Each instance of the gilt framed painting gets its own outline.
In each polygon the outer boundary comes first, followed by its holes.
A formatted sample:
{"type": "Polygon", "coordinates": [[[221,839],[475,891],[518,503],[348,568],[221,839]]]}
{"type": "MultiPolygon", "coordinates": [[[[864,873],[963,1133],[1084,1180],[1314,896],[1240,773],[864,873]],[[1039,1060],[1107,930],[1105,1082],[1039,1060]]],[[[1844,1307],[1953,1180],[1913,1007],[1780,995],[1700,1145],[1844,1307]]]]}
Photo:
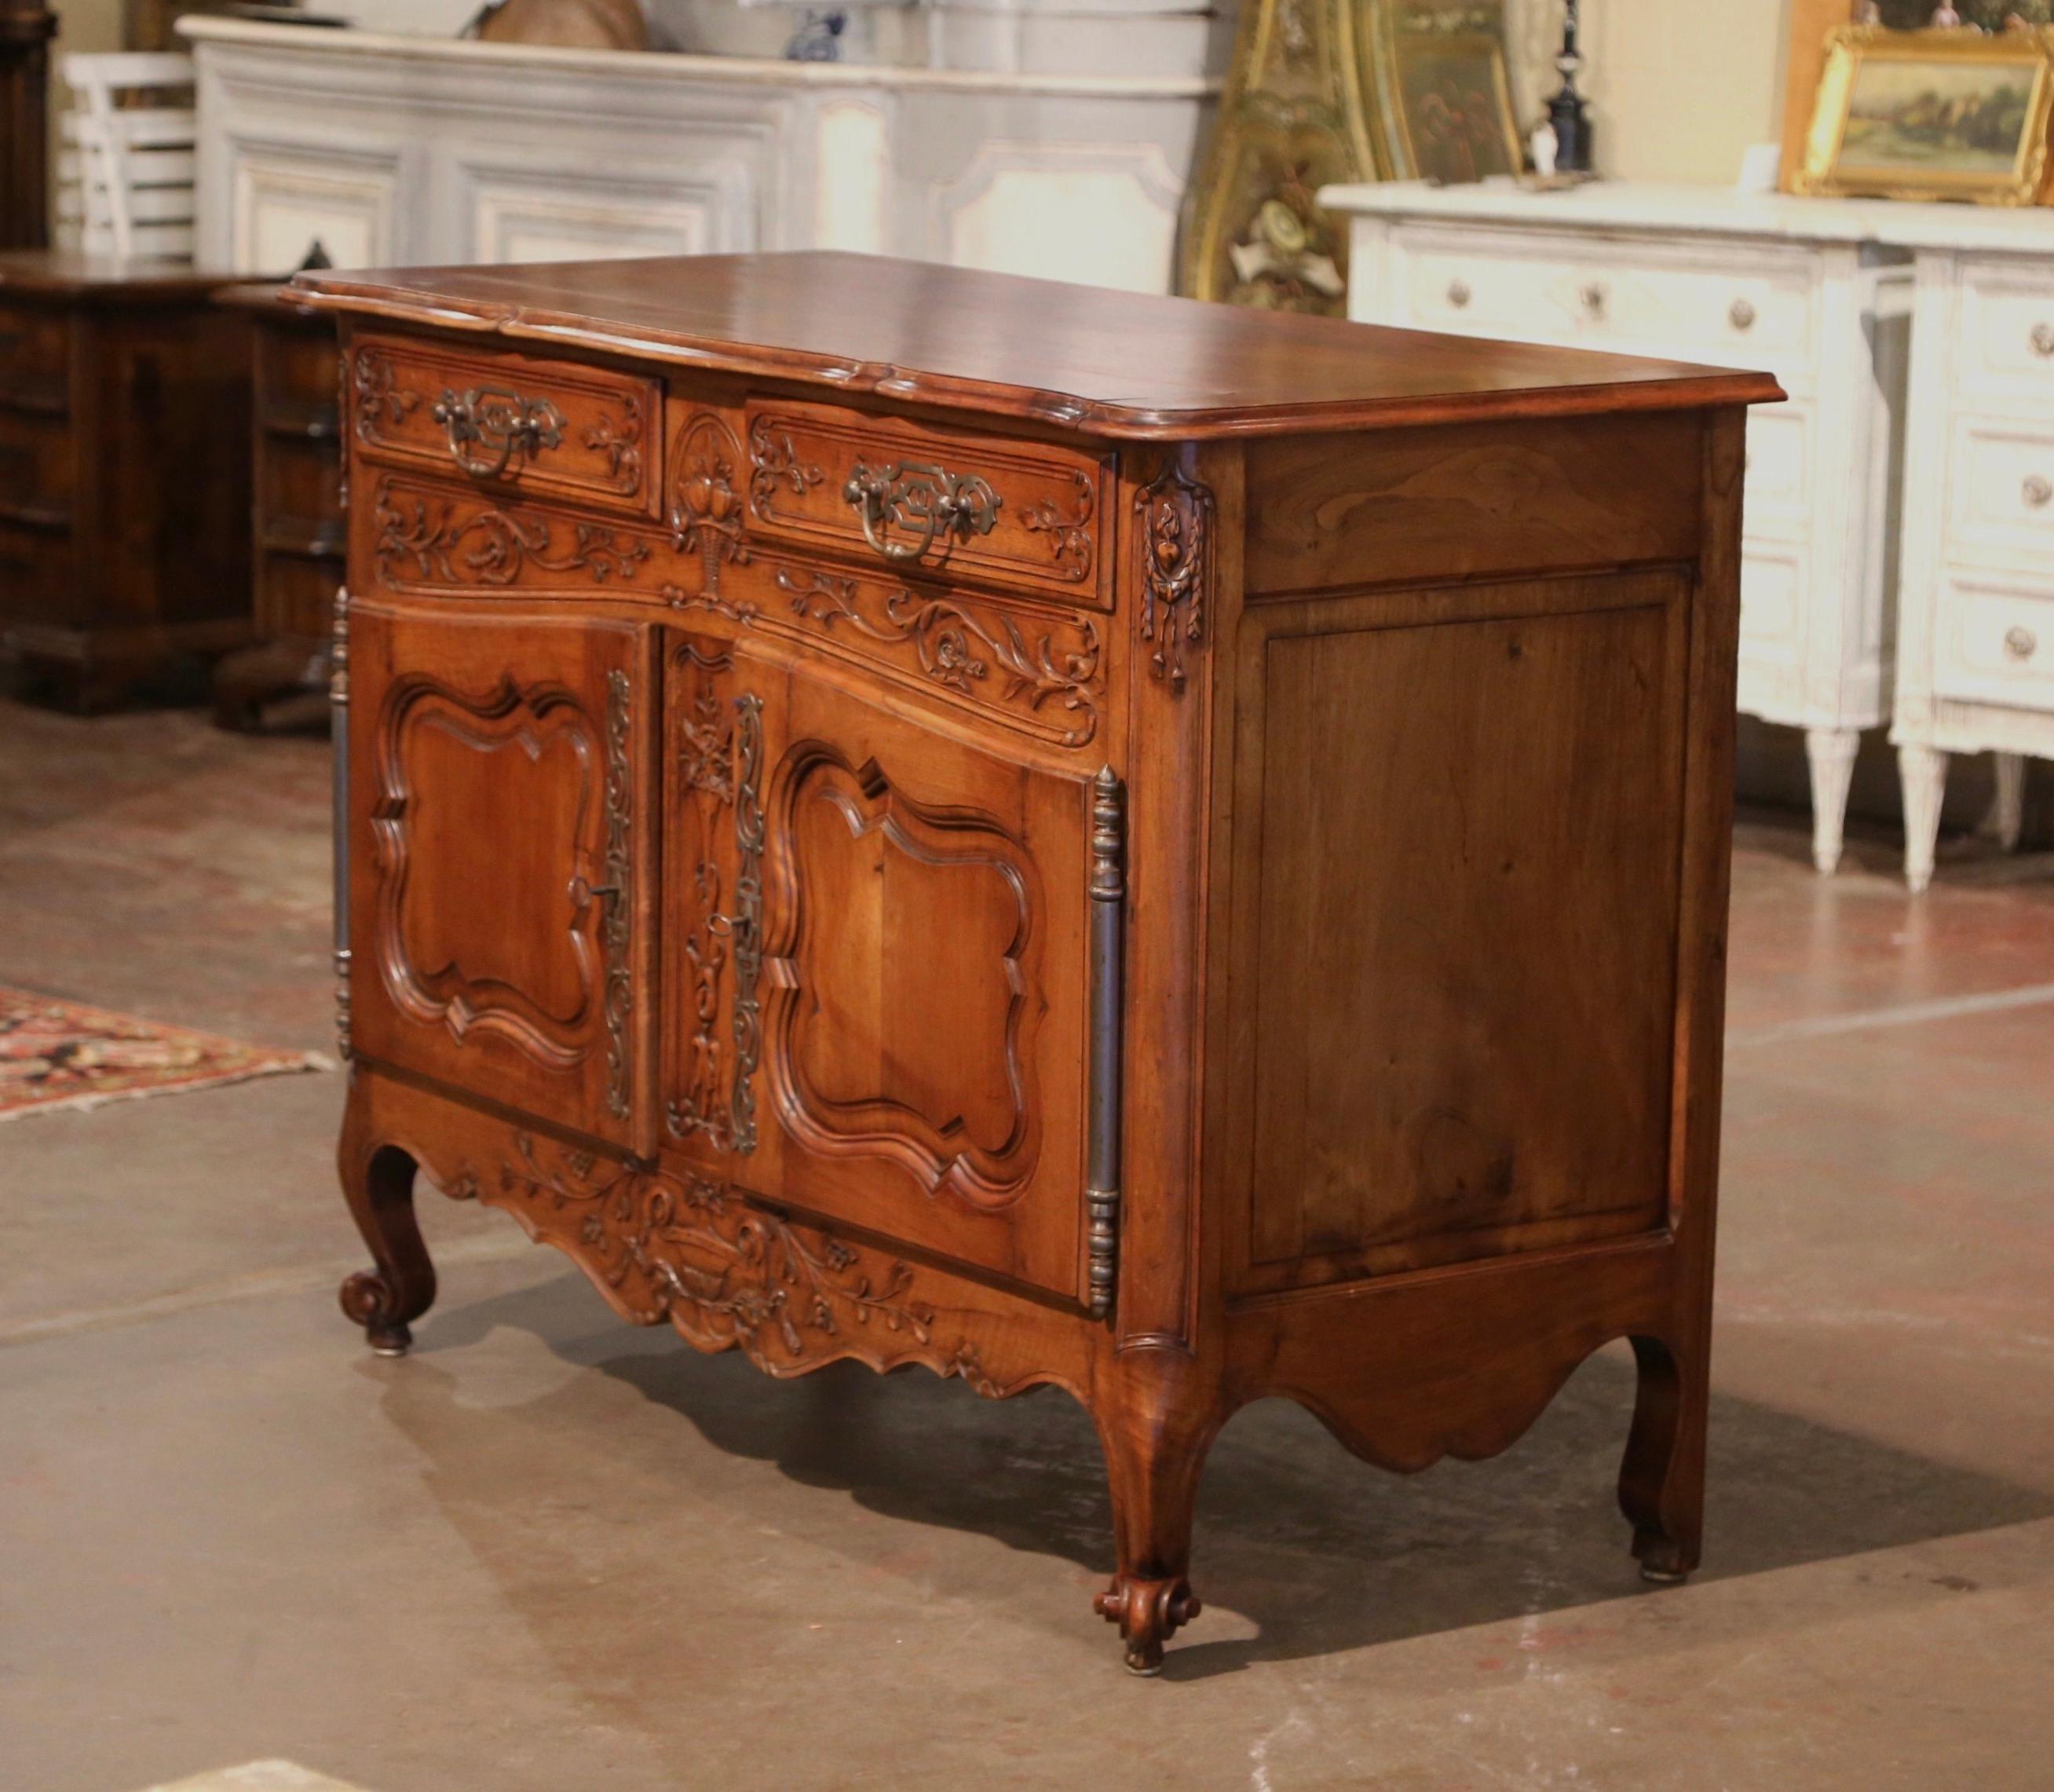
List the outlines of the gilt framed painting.
{"type": "Polygon", "coordinates": [[[1834,33],[1829,41],[1797,191],[1819,195],[2024,205],[2037,202],[2046,184],[2050,118],[2054,105],[2054,37],[2035,29],[1990,35],[1958,30],[1898,33],[1859,26],[1834,33]]]}

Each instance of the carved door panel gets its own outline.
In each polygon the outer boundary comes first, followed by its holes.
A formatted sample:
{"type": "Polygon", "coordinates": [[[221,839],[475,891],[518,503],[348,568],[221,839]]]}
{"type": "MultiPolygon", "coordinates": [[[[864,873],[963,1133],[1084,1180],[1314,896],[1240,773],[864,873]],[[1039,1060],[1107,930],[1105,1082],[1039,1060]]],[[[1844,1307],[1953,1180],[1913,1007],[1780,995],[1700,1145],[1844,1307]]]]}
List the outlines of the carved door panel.
{"type": "Polygon", "coordinates": [[[432,620],[369,614],[359,605],[351,622],[351,908],[352,1030],[360,1054],[635,1148],[643,1148],[642,1020],[635,1002],[651,930],[638,912],[639,861],[649,849],[647,694],[652,690],[646,633],[626,625],[468,616],[432,620]]]}
{"type": "Polygon", "coordinates": [[[1086,773],[1042,770],[943,733],[816,664],[759,657],[748,647],[672,636],[667,676],[667,996],[666,1126],[673,1146],[710,1156],[734,1180],[765,1197],[1072,1298],[1086,1290],[1088,1104],[1092,1066],[1093,781],[1086,773]]]}

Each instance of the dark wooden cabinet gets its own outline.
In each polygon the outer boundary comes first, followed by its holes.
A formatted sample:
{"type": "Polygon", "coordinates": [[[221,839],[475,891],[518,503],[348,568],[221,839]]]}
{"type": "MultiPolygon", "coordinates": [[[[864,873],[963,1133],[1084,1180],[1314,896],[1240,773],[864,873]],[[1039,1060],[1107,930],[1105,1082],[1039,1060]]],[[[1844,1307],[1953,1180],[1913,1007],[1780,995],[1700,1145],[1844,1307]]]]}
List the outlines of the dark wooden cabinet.
{"type": "Polygon", "coordinates": [[[252,599],[254,644],[221,660],[214,675],[216,716],[224,727],[252,727],[268,701],[296,692],[319,690],[327,683],[335,596],[344,578],[343,450],[336,325],[332,318],[299,302],[275,283],[234,288],[221,299],[248,319],[252,397],[252,599]]]}
{"type": "Polygon", "coordinates": [[[344,1042],[354,1060],[341,1176],[376,1265],[343,1291],[376,1348],[399,1352],[435,1287],[410,1201],[416,1165],[447,1192],[499,1204],[581,1262],[619,1313],[790,1376],[838,1359],[925,1366],[994,1396],[1054,1383],[1093,1412],[1113,1489],[1117,1571],[1098,1603],[1143,1672],[1198,1608],[1186,1575],[1198,1472],[1222,1423],[1265,1394],[1302,1400],[1358,1454],[1401,1471],[1507,1447],[1592,1349],[1632,1338],[1642,1382],[1619,1491],[1647,1572],[1680,1578],[1699,1554],[1729,839],[1743,406],[1777,395],[1766,377],[1270,317],[854,258],[805,256],[307,278],[301,290],[344,321],[351,507],[339,766],[344,1042]]]}
{"type": "Polygon", "coordinates": [[[180,653],[220,654],[250,637],[250,379],[244,321],[212,302],[223,282],[172,266],[26,251],[0,255],[0,628],[32,673],[81,709],[91,710],[116,699],[136,679],[180,653]]]}

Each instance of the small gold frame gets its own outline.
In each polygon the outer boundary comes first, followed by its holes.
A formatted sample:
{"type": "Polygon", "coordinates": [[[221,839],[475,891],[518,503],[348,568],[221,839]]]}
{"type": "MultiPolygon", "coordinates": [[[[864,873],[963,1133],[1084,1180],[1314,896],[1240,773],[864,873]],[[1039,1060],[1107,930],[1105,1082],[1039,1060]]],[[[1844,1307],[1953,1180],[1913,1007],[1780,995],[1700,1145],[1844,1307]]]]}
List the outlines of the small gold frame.
{"type": "MultiPolygon", "coordinates": [[[[1841,28],[1829,35],[1802,167],[1792,187],[1797,192],[1824,196],[1875,197],[1900,200],[1954,200],[2012,207],[2035,204],[2040,199],[2047,180],[2050,122],[2054,124],[2054,32],[2027,29],[1989,37],[1971,29],[1893,32],[1869,25],[1841,28]],[[1875,155],[1868,160],[1847,143],[1852,109],[1865,70],[1920,65],[1949,69],[2028,69],[2032,74],[2022,117],[2007,161],[2001,167],[1949,167],[1941,163],[1923,167],[1908,158],[1875,155]]],[[[1949,103],[1937,89],[1928,89],[1918,99],[1949,103]]],[[[1944,120],[1929,128],[1946,132],[1958,126],[1944,120]]],[[[1904,128],[1893,121],[1887,128],[1902,140],[1904,128]]]]}

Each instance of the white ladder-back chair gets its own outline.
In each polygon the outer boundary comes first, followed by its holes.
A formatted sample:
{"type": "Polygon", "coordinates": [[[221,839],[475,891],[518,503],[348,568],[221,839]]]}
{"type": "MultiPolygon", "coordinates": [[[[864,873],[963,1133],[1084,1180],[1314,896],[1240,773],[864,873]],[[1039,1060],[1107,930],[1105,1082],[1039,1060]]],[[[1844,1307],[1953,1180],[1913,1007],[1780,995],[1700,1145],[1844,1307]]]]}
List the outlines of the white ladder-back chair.
{"type": "Polygon", "coordinates": [[[138,53],[64,55],[59,65],[73,101],[62,117],[57,199],[57,240],[61,245],[99,255],[191,261],[195,253],[195,81],[193,60],[179,53],[138,53]]]}

